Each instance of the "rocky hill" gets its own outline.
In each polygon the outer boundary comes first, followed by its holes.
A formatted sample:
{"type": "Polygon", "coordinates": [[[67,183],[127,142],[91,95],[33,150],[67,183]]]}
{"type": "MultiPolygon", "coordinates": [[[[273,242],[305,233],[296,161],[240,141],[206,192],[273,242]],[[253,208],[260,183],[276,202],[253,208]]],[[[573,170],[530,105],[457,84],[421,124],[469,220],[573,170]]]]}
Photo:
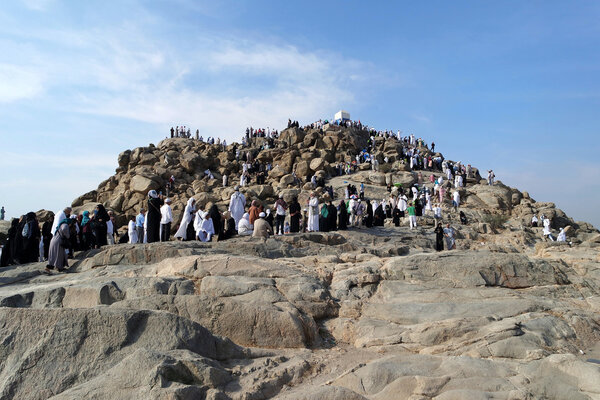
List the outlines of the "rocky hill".
{"type": "MultiPolygon", "coordinates": [[[[600,233],[587,223],[573,221],[553,204],[536,202],[526,193],[497,182],[492,187],[482,183],[477,169],[460,192],[469,223],[462,226],[448,203],[444,205],[444,218],[458,230],[458,250],[434,252],[433,218],[424,216],[417,230],[389,225],[325,233],[303,233],[273,237],[265,240],[242,237],[216,242],[173,242],[109,246],[75,255],[68,274],[42,275],[43,263],[0,268],[0,399],[304,399],[308,400],[369,399],[599,399],[600,389],[600,233]],[[541,229],[528,226],[533,212],[553,218],[554,228],[568,227],[569,242],[542,242],[541,229]]],[[[367,197],[381,199],[388,195],[386,184],[401,183],[405,188],[418,181],[420,175],[398,159],[401,143],[376,138],[375,150],[381,169],[373,172],[366,162],[351,175],[336,176],[336,162],[350,161],[367,145],[368,132],[331,126],[320,132],[287,129],[272,149],[261,149],[266,139],[254,139],[248,149],[256,159],[273,164],[264,184],[243,187],[248,198],[270,203],[280,193],[305,199],[313,185],[304,182],[315,173],[341,197],[347,183],[364,184],[367,197]],[[293,171],[302,182],[295,185],[293,171]]],[[[172,195],[176,218],[191,195],[203,206],[211,202],[224,209],[242,168],[234,150],[187,139],[167,139],[156,145],[121,153],[116,174],[73,202],[76,213],[102,202],[122,217],[137,214],[149,189],[163,189],[172,174],[177,181],[172,195]],[[229,186],[222,188],[221,174],[230,176],[229,186]],[[203,174],[209,168],[217,179],[209,180],[203,174]]],[[[321,198],[327,197],[322,188],[315,189],[321,198]]]]}
{"type": "MultiPolygon", "coordinates": [[[[336,166],[341,162],[352,162],[360,151],[366,148],[370,135],[366,130],[326,125],[323,130],[292,128],[284,130],[270,148],[265,149],[268,140],[264,138],[252,138],[248,147],[232,144],[225,148],[186,138],[165,139],[156,145],[129,150],[119,153],[117,173],[99,184],[97,189],[80,196],[71,203],[76,214],[93,209],[98,202],[116,213],[118,226],[126,225],[127,217],[137,214],[145,205],[148,191],[153,189],[165,191],[168,179],[174,175],[176,185],[170,194],[175,222],[171,228],[175,231],[188,198],[194,197],[199,208],[216,203],[222,211],[226,209],[235,185],[239,183],[242,170],[243,157],[247,154],[264,165],[268,163],[272,166],[263,184],[258,185],[254,178],[240,190],[249,200],[258,199],[264,204],[273,204],[279,194],[283,193],[286,202],[296,195],[303,205],[314,187],[308,181],[314,175],[325,180],[335,188],[337,198],[343,198],[344,187],[349,183],[367,185],[366,197],[379,200],[388,196],[385,190],[387,184],[402,184],[405,189],[418,182],[419,173],[427,185],[426,178],[433,173],[436,177],[443,176],[442,171],[413,171],[399,156],[403,146],[400,141],[376,137],[372,153],[379,161],[379,172],[372,171],[369,163],[358,164],[358,173],[336,177],[336,166]],[[222,187],[222,177],[225,173],[229,179],[228,187],[222,187]],[[205,172],[208,168],[216,179],[208,179],[205,172]],[[293,173],[299,178],[295,184],[293,173]]],[[[528,226],[533,214],[543,214],[552,219],[554,229],[566,227],[571,240],[580,243],[597,234],[597,230],[588,223],[574,221],[552,203],[538,203],[525,192],[506,186],[500,180],[493,186],[487,186],[474,166],[473,172],[460,192],[462,207],[475,229],[480,233],[490,233],[496,226],[484,226],[490,215],[503,215],[507,220],[505,227],[518,231],[516,240],[519,244],[531,247],[539,237],[539,232],[521,228],[528,226]]],[[[445,181],[444,186],[447,190],[445,209],[450,210],[452,182],[445,181]]],[[[425,146],[420,146],[421,154],[444,157],[441,153],[433,153],[425,146]]],[[[328,196],[321,187],[315,189],[321,199],[328,196]]],[[[425,219],[427,225],[434,221],[425,219]]]]}

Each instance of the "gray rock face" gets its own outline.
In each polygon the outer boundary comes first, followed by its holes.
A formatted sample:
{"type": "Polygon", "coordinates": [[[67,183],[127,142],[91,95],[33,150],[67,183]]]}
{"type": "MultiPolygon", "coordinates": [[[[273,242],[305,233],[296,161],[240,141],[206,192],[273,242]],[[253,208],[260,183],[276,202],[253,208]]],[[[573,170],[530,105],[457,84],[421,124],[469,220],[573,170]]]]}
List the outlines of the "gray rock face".
{"type": "Polygon", "coordinates": [[[175,242],[144,245],[118,245],[88,252],[72,262],[72,273],[52,276],[40,275],[40,263],[0,270],[0,397],[11,399],[147,398],[282,399],[544,398],[593,399],[600,391],[597,365],[584,360],[599,357],[595,349],[600,341],[599,298],[600,267],[597,250],[591,247],[538,246],[535,253],[507,253],[487,249],[432,252],[432,233],[385,228],[334,233],[315,233],[276,237],[265,241],[244,237],[216,243],[175,242]]]}

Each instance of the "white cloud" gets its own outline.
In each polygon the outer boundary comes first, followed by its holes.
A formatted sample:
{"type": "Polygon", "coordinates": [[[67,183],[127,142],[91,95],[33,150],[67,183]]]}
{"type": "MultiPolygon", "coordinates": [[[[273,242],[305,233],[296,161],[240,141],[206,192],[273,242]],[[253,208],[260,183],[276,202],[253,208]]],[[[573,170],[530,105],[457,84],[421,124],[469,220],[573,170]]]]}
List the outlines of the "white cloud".
{"type": "Polygon", "coordinates": [[[27,8],[28,8],[35,11],[44,11],[55,1],[53,0],[21,0],[27,8]]]}
{"type": "Polygon", "coordinates": [[[0,66],[0,103],[7,103],[35,97],[41,94],[43,90],[43,72],[41,71],[26,67],[2,63],[0,66]]]}

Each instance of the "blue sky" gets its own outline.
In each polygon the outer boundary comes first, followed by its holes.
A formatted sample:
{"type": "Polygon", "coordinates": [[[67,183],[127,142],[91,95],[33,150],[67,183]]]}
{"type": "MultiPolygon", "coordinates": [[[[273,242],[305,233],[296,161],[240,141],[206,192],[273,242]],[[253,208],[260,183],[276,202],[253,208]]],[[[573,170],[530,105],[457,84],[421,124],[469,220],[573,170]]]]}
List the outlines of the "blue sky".
{"type": "Polygon", "coordinates": [[[434,142],[447,157],[485,169],[493,168],[504,183],[528,191],[537,201],[552,201],[574,218],[600,226],[600,138],[600,2],[518,1],[425,2],[347,1],[293,2],[271,1],[103,1],[17,0],[3,4],[0,14],[0,162],[4,177],[0,182],[0,202],[11,216],[42,208],[57,210],[114,173],[118,152],[162,140],[172,125],[185,124],[207,135],[238,139],[247,125],[282,128],[289,117],[304,123],[331,116],[342,107],[355,118],[381,129],[399,129],[434,142]]]}

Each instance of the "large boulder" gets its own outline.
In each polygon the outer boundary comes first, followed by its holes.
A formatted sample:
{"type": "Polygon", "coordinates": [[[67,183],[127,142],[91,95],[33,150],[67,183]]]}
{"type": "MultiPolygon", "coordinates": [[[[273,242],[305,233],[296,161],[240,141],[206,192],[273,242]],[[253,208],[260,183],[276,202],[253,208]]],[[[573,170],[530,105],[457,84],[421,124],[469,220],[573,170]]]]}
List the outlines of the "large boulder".
{"type": "Polygon", "coordinates": [[[280,140],[287,144],[288,147],[301,143],[304,139],[305,135],[304,131],[297,128],[289,128],[281,132],[280,136],[280,140]]]}
{"type": "Polygon", "coordinates": [[[78,197],[74,200],[73,201],[71,205],[73,207],[77,207],[82,205],[87,202],[96,201],[97,192],[96,190],[92,190],[92,191],[86,193],[78,197]]]}
{"type": "Polygon", "coordinates": [[[125,167],[129,164],[130,160],[131,150],[126,150],[119,154],[118,159],[118,163],[120,167],[125,167]]]}
{"type": "Polygon", "coordinates": [[[310,162],[309,166],[312,171],[318,171],[323,169],[325,165],[326,161],[322,158],[315,158],[310,162]]]}
{"type": "Polygon", "coordinates": [[[130,190],[137,193],[147,194],[151,190],[155,190],[160,188],[160,184],[156,181],[150,178],[140,175],[135,175],[130,182],[130,190]]]}
{"type": "Polygon", "coordinates": [[[295,169],[296,175],[302,179],[312,174],[312,170],[311,170],[308,162],[306,161],[300,161],[295,164],[295,169]]]}

